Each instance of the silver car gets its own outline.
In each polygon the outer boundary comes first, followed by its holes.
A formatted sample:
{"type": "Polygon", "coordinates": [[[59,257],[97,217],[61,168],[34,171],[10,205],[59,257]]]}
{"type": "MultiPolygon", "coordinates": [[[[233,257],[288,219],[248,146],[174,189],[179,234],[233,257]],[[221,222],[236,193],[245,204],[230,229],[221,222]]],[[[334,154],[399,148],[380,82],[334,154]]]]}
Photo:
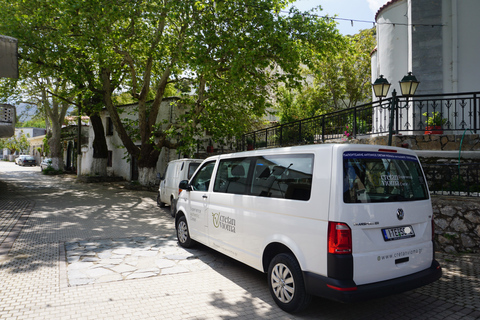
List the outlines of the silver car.
{"type": "Polygon", "coordinates": [[[51,158],[46,158],[41,162],[40,167],[42,172],[45,168],[51,167],[52,163],[52,162],[51,158]]]}

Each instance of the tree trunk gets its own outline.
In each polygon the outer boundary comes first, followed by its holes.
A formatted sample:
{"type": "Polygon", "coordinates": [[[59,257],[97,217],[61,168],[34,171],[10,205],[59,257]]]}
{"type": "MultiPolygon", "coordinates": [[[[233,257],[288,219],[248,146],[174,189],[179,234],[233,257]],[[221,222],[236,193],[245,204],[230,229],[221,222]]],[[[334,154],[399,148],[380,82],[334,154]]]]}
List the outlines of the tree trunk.
{"type": "Polygon", "coordinates": [[[145,186],[154,186],[156,178],[156,168],[154,167],[140,167],[139,165],[138,169],[138,173],[139,173],[138,177],[138,181],[140,185],[145,186]]]}
{"type": "Polygon", "coordinates": [[[61,141],[61,125],[56,121],[52,121],[51,136],[48,140],[50,150],[50,154],[52,159],[52,168],[56,170],[64,170],[63,155],[63,147],[61,141]]]}
{"type": "Polygon", "coordinates": [[[107,176],[107,172],[106,168],[107,168],[108,159],[106,158],[93,158],[92,164],[91,167],[91,172],[93,175],[102,176],[107,176]]]}
{"type": "Polygon", "coordinates": [[[107,176],[108,150],[106,141],[104,128],[101,117],[97,114],[91,114],[90,117],[91,124],[94,132],[93,149],[93,160],[91,170],[92,174],[103,176],[107,176]]]}

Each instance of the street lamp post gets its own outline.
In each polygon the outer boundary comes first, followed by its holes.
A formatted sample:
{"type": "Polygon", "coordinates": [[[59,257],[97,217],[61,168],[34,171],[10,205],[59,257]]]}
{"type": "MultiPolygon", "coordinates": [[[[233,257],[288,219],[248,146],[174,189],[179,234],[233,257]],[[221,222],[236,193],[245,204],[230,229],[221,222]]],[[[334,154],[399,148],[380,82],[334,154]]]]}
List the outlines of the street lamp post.
{"type": "MultiPolygon", "coordinates": [[[[413,72],[408,72],[408,74],[402,78],[399,82],[402,95],[407,98],[414,95],[418,86],[419,82],[416,78],[412,73],[413,72]]],[[[381,99],[382,97],[386,97],[390,86],[390,83],[381,74],[372,85],[376,97],[381,99]]],[[[388,146],[392,145],[393,126],[393,122],[395,118],[395,113],[399,107],[397,94],[395,88],[392,92],[392,98],[390,110],[390,118],[389,129],[388,146]]]]}

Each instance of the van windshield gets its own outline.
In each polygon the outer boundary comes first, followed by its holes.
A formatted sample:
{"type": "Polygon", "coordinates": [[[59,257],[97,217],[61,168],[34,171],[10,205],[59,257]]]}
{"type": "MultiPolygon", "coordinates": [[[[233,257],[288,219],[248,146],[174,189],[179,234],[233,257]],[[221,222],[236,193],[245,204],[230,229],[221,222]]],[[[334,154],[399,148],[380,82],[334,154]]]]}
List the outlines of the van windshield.
{"type": "Polygon", "coordinates": [[[188,173],[188,181],[192,176],[193,174],[199,166],[201,164],[199,163],[195,163],[193,162],[189,164],[188,173]]]}
{"type": "Polygon", "coordinates": [[[421,167],[416,157],[402,154],[378,152],[345,152],[343,156],[344,180],[343,186],[345,203],[363,203],[407,201],[424,200],[429,198],[428,191],[421,167]]]}

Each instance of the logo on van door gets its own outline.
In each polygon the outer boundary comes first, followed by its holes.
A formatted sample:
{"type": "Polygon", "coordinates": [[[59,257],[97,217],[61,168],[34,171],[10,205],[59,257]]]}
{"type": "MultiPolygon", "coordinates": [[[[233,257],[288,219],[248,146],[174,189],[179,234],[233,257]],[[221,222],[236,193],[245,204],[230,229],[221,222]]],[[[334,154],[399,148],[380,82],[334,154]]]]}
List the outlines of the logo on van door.
{"type": "Polygon", "coordinates": [[[212,213],[214,227],[217,228],[223,229],[230,232],[235,233],[235,219],[222,215],[219,213],[212,213]]]}
{"type": "Polygon", "coordinates": [[[403,209],[399,208],[397,211],[397,216],[398,220],[402,220],[404,217],[404,213],[403,209]]]}

